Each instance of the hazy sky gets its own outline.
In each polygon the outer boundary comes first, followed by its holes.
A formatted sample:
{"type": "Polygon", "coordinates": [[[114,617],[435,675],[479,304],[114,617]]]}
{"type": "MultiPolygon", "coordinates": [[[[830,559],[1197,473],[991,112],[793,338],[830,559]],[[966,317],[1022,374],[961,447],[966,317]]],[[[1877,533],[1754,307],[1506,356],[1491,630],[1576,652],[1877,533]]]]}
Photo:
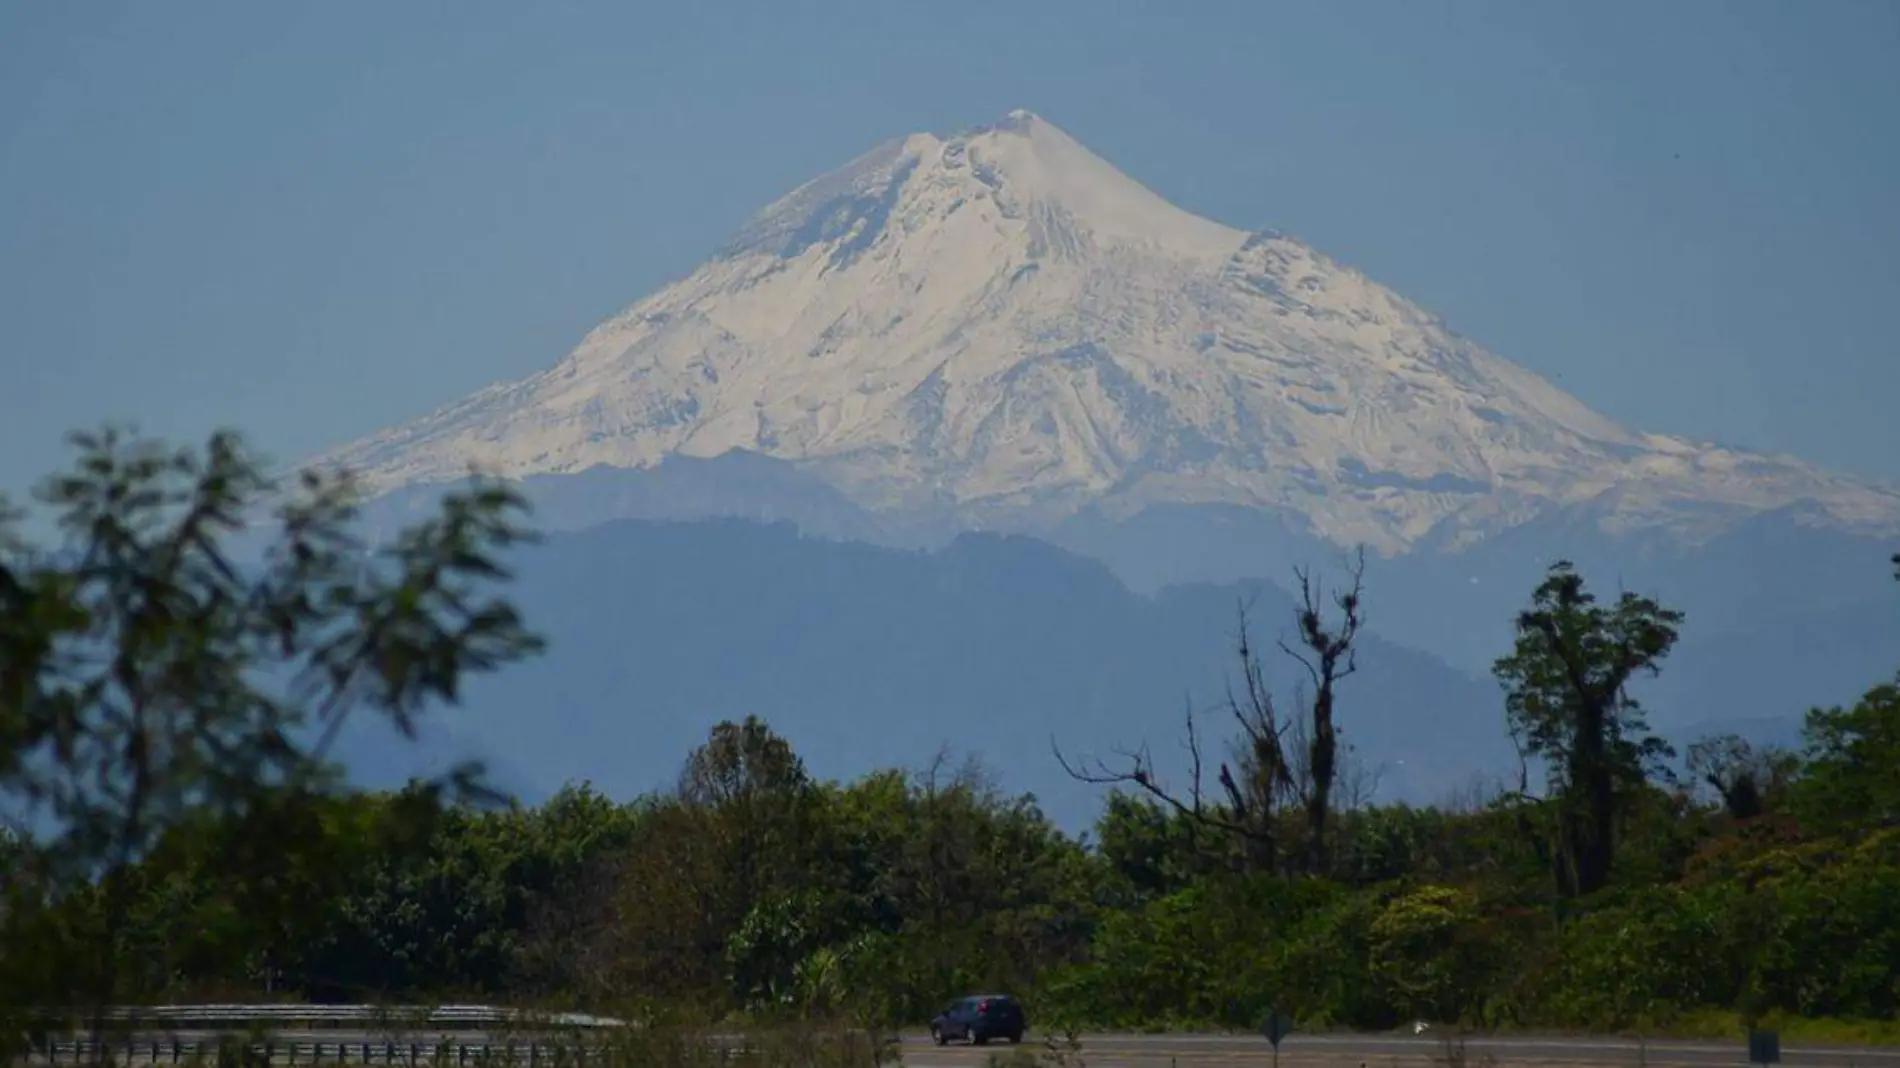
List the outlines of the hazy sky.
{"type": "Polygon", "coordinates": [[[176,439],[234,424],[283,460],[295,459],[556,361],[596,322],[695,266],[754,209],[890,136],[993,122],[1014,106],[1035,110],[1170,200],[1237,227],[1285,229],[1441,314],[1458,330],[1635,426],[1797,454],[1834,468],[1900,482],[1900,350],[1889,320],[1900,303],[1900,4],[1887,0],[1436,3],[1193,2],[725,3],[395,2],[254,3],[0,0],[0,488],[16,492],[63,459],[66,430],[121,418],[176,439]]]}

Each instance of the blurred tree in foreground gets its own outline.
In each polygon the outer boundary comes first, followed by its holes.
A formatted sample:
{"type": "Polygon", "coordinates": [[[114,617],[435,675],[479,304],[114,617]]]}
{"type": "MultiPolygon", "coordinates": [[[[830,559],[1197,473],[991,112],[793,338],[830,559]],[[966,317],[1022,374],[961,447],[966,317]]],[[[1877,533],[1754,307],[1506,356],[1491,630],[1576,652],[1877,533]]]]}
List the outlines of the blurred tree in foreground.
{"type": "MultiPolygon", "coordinates": [[[[232,945],[270,946],[297,926],[286,910],[314,908],[335,889],[318,885],[329,866],[306,862],[340,841],[330,801],[345,790],[330,751],[352,713],[382,716],[408,737],[431,702],[455,702],[464,674],[489,671],[539,650],[539,641],[489,588],[508,579],[498,555],[530,536],[513,521],[523,503],[502,486],[481,483],[444,501],[440,513],[373,550],[352,529],[356,496],[347,477],[305,472],[285,494],[234,434],[218,433],[201,449],[172,449],[111,430],[75,436],[79,460],[35,492],[56,532],[49,546],[28,539],[22,511],[4,507],[0,525],[0,809],[14,830],[0,931],[0,1005],[105,1006],[120,995],[141,865],[166,853],[193,854],[196,871],[219,876],[223,909],[197,940],[200,957],[222,929],[232,945]],[[232,547],[267,515],[270,537],[253,560],[232,547]]],[[[479,791],[479,768],[459,768],[430,793],[479,791]]]]}

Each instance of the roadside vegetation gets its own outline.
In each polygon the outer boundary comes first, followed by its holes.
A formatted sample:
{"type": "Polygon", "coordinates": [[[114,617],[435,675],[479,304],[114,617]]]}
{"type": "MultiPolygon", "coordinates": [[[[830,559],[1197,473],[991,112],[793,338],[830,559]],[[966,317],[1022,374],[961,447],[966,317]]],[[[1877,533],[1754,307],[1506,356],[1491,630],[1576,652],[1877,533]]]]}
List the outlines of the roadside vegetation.
{"type": "Polygon", "coordinates": [[[0,875],[0,1000],[9,1035],[33,1031],[36,1010],[213,998],[366,1002],[469,1001],[586,1009],[685,1025],[814,1021],[918,1025],[963,992],[1013,991],[1028,1004],[1033,1028],[1254,1028],[1274,1008],[1309,1028],[1387,1029],[1425,1020],[1450,1028],[1735,1036],[1749,1022],[1779,1025],[1788,1037],[1894,1042],[1900,998],[1900,675],[1846,707],[1810,710],[1798,752],[1709,737],[1678,754],[1651,733],[1632,687],[1662,669],[1687,619],[1638,593],[1603,599],[1566,563],[1527,594],[1514,645],[1498,658],[1499,718],[1525,759],[1511,779],[1434,807],[1369,803],[1374,774],[1351,759],[1353,646],[1373,599],[1350,561],[1335,577],[1296,575],[1302,608],[1265,649],[1242,626],[1228,706],[1183,724],[1194,773],[1170,784],[1143,752],[1091,757],[1084,723],[1057,753],[1075,777],[1103,785],[1103,812],[1087,837],[1063,835],[1028,798],[950,755],[841,782],[817,781],[765,718],[718,724],[683,763],[675,788],[619,801],[578,785],[533,808],[491,796],[473,768],[390,795],[349,789],[327,753],[342,716],[383,716],[404,727],[452,702],[466,678],[539,653],[540,643],[503,597],[521,503],[500,486],[480,486],[381,549],[354,540],[348,483],[309,478],[281,495],[235,438],[176,453],[108,433],[81,440],[82,458],[41,495],[56,532],[36,542],[23,522],[0,525],[0,875]],[[274,539],[261,564],[237,562],[228,548],[275,501],[274,539]],[[1286,670],[1304,681],[1298,704],[1277,705],[1266,682],[1286,670]]]}

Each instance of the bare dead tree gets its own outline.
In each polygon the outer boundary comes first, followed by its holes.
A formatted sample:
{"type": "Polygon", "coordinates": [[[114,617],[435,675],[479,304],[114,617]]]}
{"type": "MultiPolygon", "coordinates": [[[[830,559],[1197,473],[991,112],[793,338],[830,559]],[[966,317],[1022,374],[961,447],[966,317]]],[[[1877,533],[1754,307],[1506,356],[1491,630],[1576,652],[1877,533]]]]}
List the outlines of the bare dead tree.
{"type": "Polygon", "coordinates": [[[1781,796],[1798,771],[1797,755],[1774,746],[1756,747],[1738,735],[1730,733],[1700,739],[1688,748],[1687,771],[1699,782],[1713,789],[1730,816],[1739,820],[1748,820],[1764,814],[1781,796]]]}
{"type": "Polygon", "coordinates": [[[1248,632],[1243,608],[1237,633],[1243,683],[1239,693],[1230,685],[1220,709],[1232,717],[1239,731],[1229,742],[1228,759],[1219,763],[1215,777],[1221,800],[1210,803],[1206,782],[1207,765],[1195,712],[1190,704],[1184,714],[1184,744],[1190,763],[1185,795],[1169,788],[1157,774],[1148,747],[1116,751],[1119,759],[1113,767],[1098,758],[1072,763],[1052,740],[1054,755],[1067,774],[1077,781],[1096,785],[1133,786],[1186,819],[1195,827],[1225,834],[1241,842],[1248,871],[1277,871],[1280,859],[1278,816],[1287,800],[1298,796],[1284,738],[1289,725],[1281,719],[1248,632]]]}
{"type": "Polygon", "coordinates": [[[1468,817],[1479,815],[1500,805],[1508,805],[1521,800],[1520,792],[1510,786],[1505,777],[1497,773],[1473,772],[1458,785],[1446,789],[1433,804],[1434,808],[1449,815],[1468,817]]]}
{"type": "MultiPolygon", "coordinates": [[[[1383,785],[1386,764],[1367,762],[1351,743],[1342,738],[1338,743],[1330,806],[1335,821],[1364,810],[1372,804],[1383,785]]],[[[1312,733],[1304,716],[1289,716],[1284,734],[1284,744],[1289,766],[1290,791],[1303,815],[1313,790],[1312,733]]],[[[1310,709],[1311,705],[1306,687],[1296,687],[1292,703],[1297,709],[1310,709]]],[[[1340,828],[1333,826],[1335,836],[1340,828]]]]}
{"type": "Polygon", "coordinates": [[[954,777],[946,772],[952,759],[952,751],[947,741],[938,746],[929,762],[913,774],[913,778],[927,800],[934,800],[939,794],[940,784],[949,781],[954,782],[954,777]]]}
{"type": "Polygon", "coordinates": [[[959,756],[948,742],[939,743],[928,761],[908,771],[907,780],[916,787],[925,803],[934,803],[946,796],[960,794],[982,801],[993,801],[1002,798],[1004,784],[1001,775],[978,752],[966,752],[959,756]]]}
{"type": "Polygon", "coordinates": [[[1339,744],[1335,713],[1338,683],[1357,672],[1356,642],[1363,625],[1363,600],[1364,552],[1361,548],[1347,567],[1348,583],[1330,598],[1337,613],[1329,620],[1323,604],[1328,596],[1306,568],[1295,568],[1299,604],[1296,610],[1297,646],[1280,641],[1280,650],[1305,668],[1312,693],[1303,725],[1306,735],[1306,787],[1303,798],[1306,813],[1308,862],[1313,873],[1325,873],[1330,860],[1329,824],[1339,772],[1339,744]]]}
{"type": "Polygon", "coordinates": [[[1341,751],[1334,793],[1334,811],[1342,815],[1356,814],[1370,807],[1383,784],[1383,766],[1368,765],[1350,744],[1341,751]]]}
{"type": "Polygon", "coordinates": [[[1272,869],[1278,862],[1279,813],[1287,802],[1300,797],[1296,763],[1290,757],[1285,736],[1290,724],[1282,720],[1251,638],[1244,605],[1236,623],[1237,647],[1243,683],[1241,694],[1228,687],[1223,708],[1233,717],[1240,732],[1230,742],[1230,762],[1221,766],[1220,779],[1230,809],[1244,820],[1265,829],[1271,843],[1263,855],[1255,859],[1255,870],[1272,869]]]}
{"type": "MultiPolygon", "coordinates": [[[[1350,771],[1350,806],[1366,804],[1376,789],[1378,775],[1355,765],[1345,769],[1335,715],[1338,685],[1357,671],[1356,643],[1363,626],[1363,549],[1347,567],[1348,582],[1330,596],[1306,569],[1295,569],[1299,599],[1295,614],[1297,640],[1277,642],[1280,651],[1304,667],[1310,687],[1299,688],[1301,715],[1286,718],[1278,708],[1247,622],[1247,605],[1240,606],[1236,634],[1242,681],[1238,691],[1230,684],[1221,709],[1233,718],[1238,729],[1215,776],[1222,801],[1210,805],[1205,784],[1206,762],[1193,709],[1185,714],[1185,743],[1191,766],[1185,794],[1172,791],[1158,779],[1148,748],[1119,751],[1114,767],[1100,760],[1074,764],[1051,742],[1058,762],[1074,780],[1097,785],[1134,786],[1198,826],[1232,834],[1245,845],[1251,870],[1275,870],[1283,857],[1281,814],[1291,806],[1304,810],[1307,870],[1324,874],[1330,862],[1329,821],[1338,804],[1342,770],[1350,771]]],[[[1350,745],[1343,756],[1351,761],[1350,745]]]]}

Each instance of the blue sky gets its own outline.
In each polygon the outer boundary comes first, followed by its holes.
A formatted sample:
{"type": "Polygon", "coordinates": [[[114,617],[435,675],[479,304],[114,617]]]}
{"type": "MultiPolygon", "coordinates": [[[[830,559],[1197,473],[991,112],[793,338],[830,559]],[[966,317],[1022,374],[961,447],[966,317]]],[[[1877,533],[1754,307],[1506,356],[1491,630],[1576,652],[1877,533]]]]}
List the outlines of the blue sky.
{"type": "Polygon", "coordinates": [[[1890,321],[1900,298],[1900,5],[1886,0],[1601,2],[1300,2],[620,3],[337,0],[319,4],[0,1],[0,489],[16,493],[65,459],[64,432],[115,418],[176,439],[235,425],[281,460],[300,457],[554,362],[599,320],[694,266],[755,208],[890,136],[993,122],[1014,106],[1032,108],[1171,201],[1236,226],[1285,229],[1434,310],[1467,335],[1634,426],[1796,454],[1840,470],[1900,483],[1900,353],[1890,321]]]}

